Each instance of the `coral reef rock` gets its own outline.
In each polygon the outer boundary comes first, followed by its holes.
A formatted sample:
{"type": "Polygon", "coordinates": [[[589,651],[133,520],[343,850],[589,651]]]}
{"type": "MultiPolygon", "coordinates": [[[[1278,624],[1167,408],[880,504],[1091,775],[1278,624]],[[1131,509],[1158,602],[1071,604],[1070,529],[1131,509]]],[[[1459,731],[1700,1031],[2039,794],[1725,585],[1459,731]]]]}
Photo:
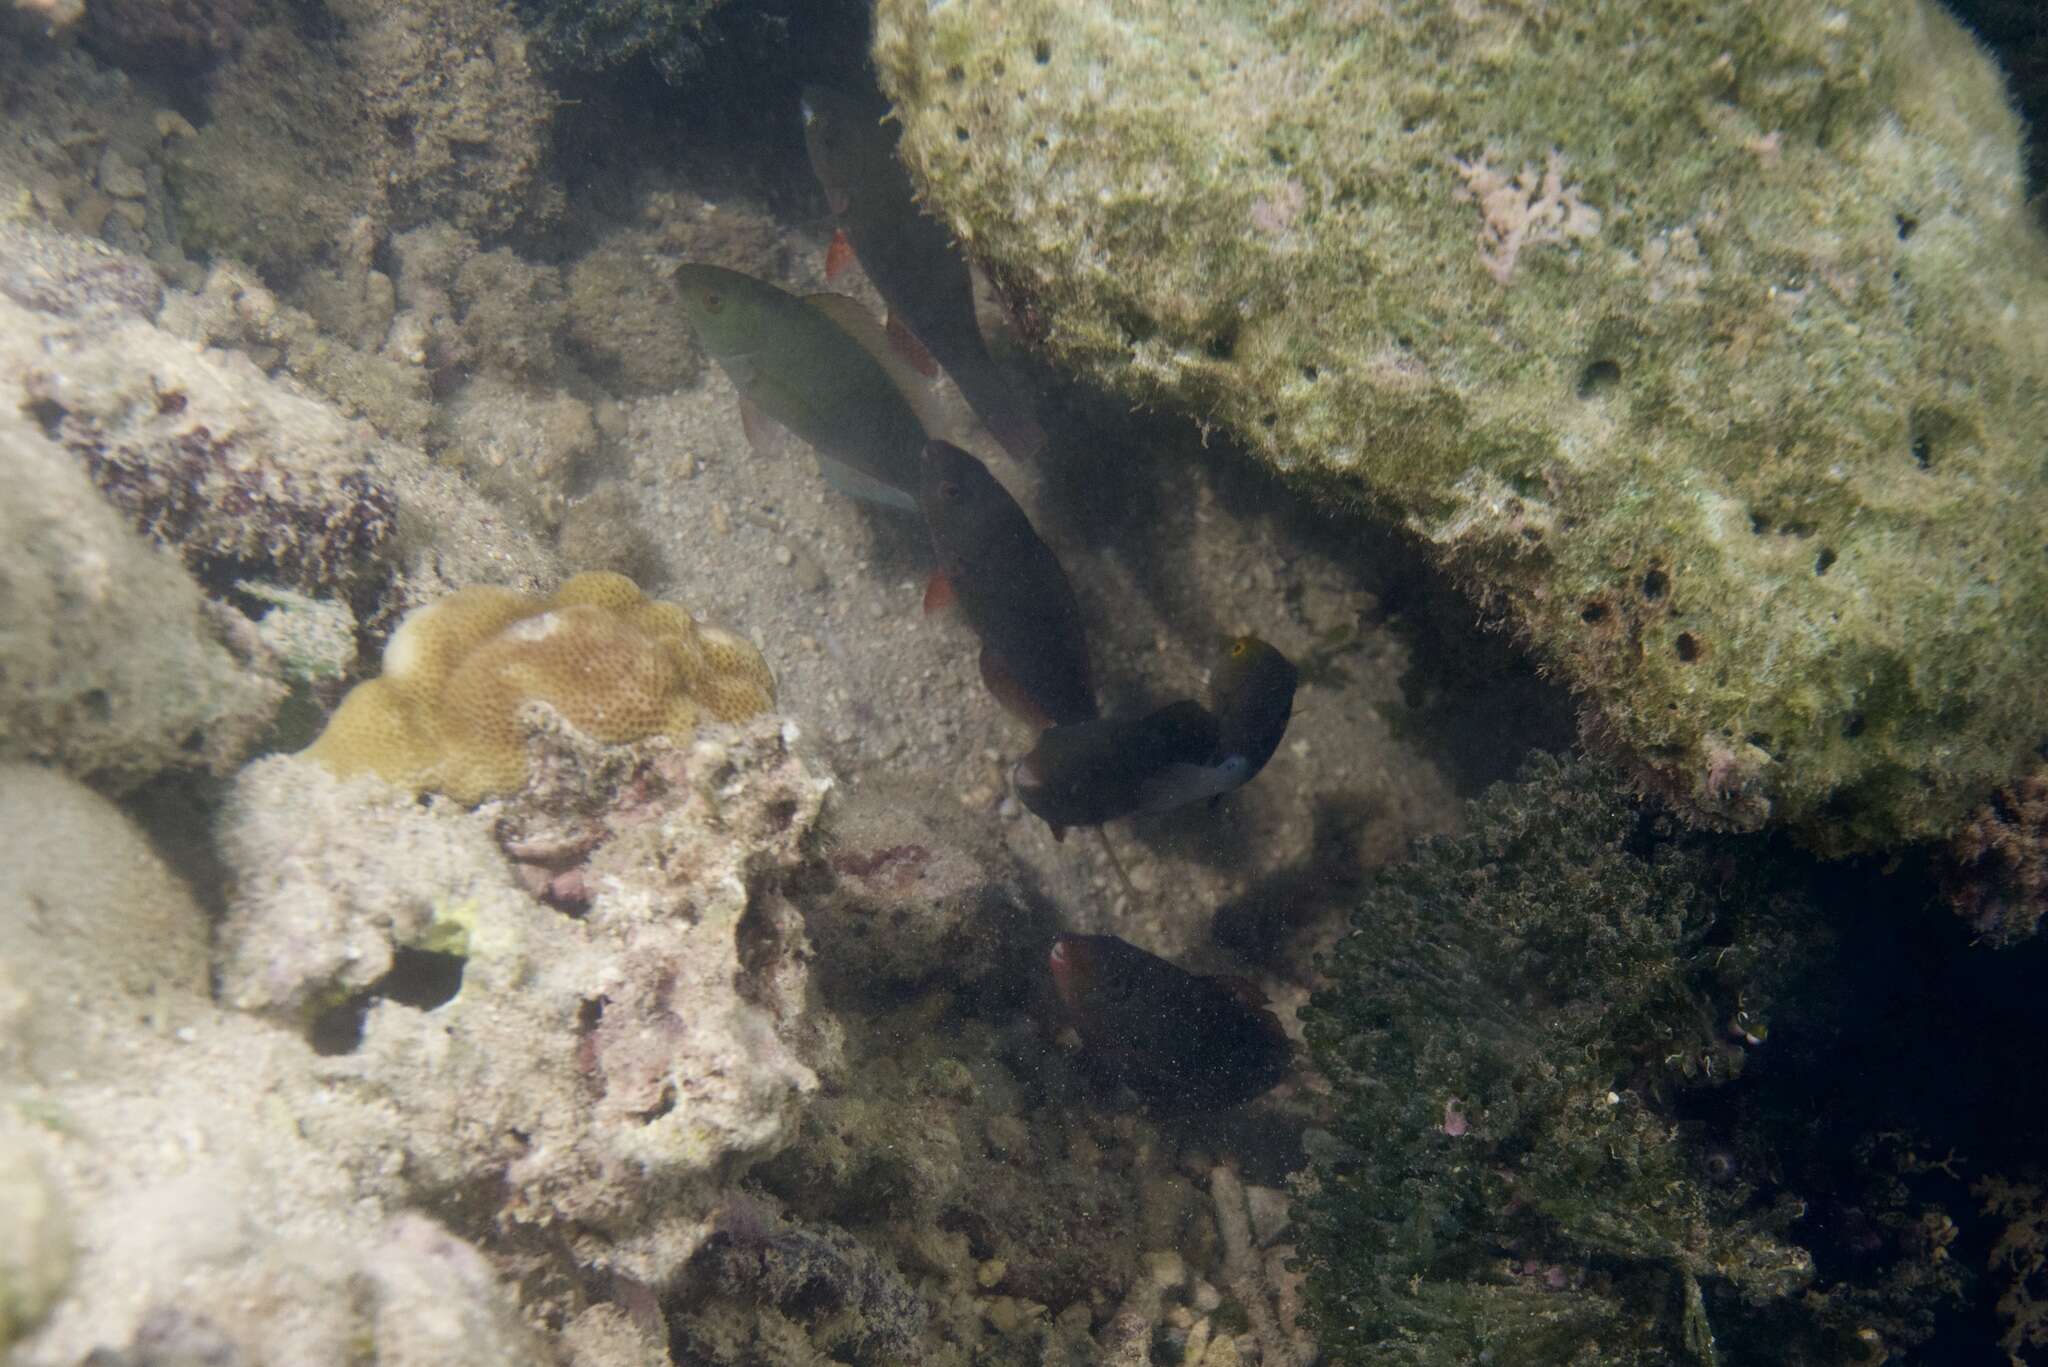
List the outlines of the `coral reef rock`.
{"type": "MultiPolygon", "coordinates": [[[[512,1297],[477,1251],[425,1216],[388,1207],[355,1181],[323,1139],[341,1132],[366,1145],[382,1138],[371,1111],[339,1104],[303,1041],[286,1030],[216,1009],[207,997],[207,917],[115,807],[62,775],[28,765],[0,766],[0,815],[16,855],[0,865],[0,903],[30,911],[0,920],[0,1187],[9,1233],[0,1276],[0,1342],[19,1365],[382,1361],[536,1367],[556,1361],[521,1320],[512,1297]]],[[[367,1163],[373,1152],[341,1147],[367,1163]]]]}
{"type": "MultiPolygon", "coordinates": [[[[21,416],[0,406],[0,466],[7,471],[0,509],[0,756],[49,762],[111,790],[129,789],[164,770],[198,763],[223,774],[237,765],[269,725],[285,691],[253,658],[268,653],[235,627],[242,619],[209,603],[176,561],[121,524],[71,456],[21,416]]],[[[9,306],[0,301],[0,334],[8,327],[9,306]]]]}
{"type": "Polygon", "coordinates": [[[381,240],[388,231],[444,218],[470,233],[497,234],[545,222],[560,211],[560,192],[542,178],[552,101],[526,62],[524,39],[511,17],[496,5],[450,0],[396,7],[348,0],[327,7],[335,23],[322,35],[300,34],[286,18],[249,29],[236,55],[219,66],[208,83],[209,122],[171,149],[167,169],[184,241],[194,249],[238,259],[262,271],[267,284],[280,289],[340,256],[353,236],[381,240]]]}
{"type": "Polygon", "coordinates": [[[522,1229],[551,1248],[660,1288],[700,1244],[721,1185],[787,1142],[799,1105],[838,1050],[835,1027],[807,1005],[807,946],[798,914],[777,892],[828,788],[791,753],[785,724],[769,716],[741,728],[711,728],[687,745],[600,746],[546,715],[531,724],[535,781],[513,799],[473,812],[442,801],[427,808],[379,783],[341,781],[300,757],[274,757],[243,771],[223,833],[236,888],[220,937],[223,998],[306,1031],[326,1055],[323,1081],[378,1120],[339,1122],[331,1144],[367,1190],[394,1190],[435,1209],[481,1211],[507,1237],[522,1229]]]}
{"type": "Polygon", "coordinates": [[[1230,429],[1258,456],[1339,502],[1366,503],[1405,526],[1582,693],[1586,732],[1631,759],[1635,778],[1711,826],[1787,823],[1825,852],[1940,836],[2017,769],[2048,727],[2048,614],[2040,529],[2048,520],[2048,244],[2024,206],[2018,128],[1994,67],[1935,4],[1787,0],[1764,21],[1745,3],[1463,8],[1188,6],[1147,0],[1106,7],[1014,0],[968,6],[881,0],[873,49],[912,173],[1053,359],[1113,391],[1230,429]]]}
{"type": "Polygon", "coordinates": [[[805,902],[807,925],[820,954],[820,976],[829,994],[888,998],[908,995],[931,981],[974,982],[992,969],[1006,933],[1026,921],[1015,862],[938,782],[872,778],[834,806],[826,821],[824,861],[834,881],[805,902]]]}
{"type": "Polygon", "coordinates": [[[774,680],[758,650],[738,635],[698,624],[678,605],[647,600],[631,582],[614,573],[590,572],[573,577],[545,600],[488,585],[470,588],[410,613],[389,642],[383,676],[353,689],[307,754],[342,778],[368,772],[415,791],[435,791],[468,803],[516,791],[529,775],[520,709],[541,702],[600,743],[621,743],[658,735],[686,740],[703,720],[739,721],[765,710],[774,700],[774,680]]]}

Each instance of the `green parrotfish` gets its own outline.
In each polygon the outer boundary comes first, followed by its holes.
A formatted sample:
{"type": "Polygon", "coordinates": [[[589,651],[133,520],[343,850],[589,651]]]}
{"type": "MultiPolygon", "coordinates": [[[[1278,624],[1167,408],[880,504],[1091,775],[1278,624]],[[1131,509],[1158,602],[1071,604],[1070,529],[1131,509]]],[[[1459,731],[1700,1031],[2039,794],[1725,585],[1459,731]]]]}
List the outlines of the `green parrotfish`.
{"type": "Polygon", "coordinates": [[[975,456],[943,440],[924,445],[917,502],[927,521],[938,570],[928,604],[955,600],[981,641],[980,668],[985,685],[1011,712],[1040,727],[1086,722],[1098,715],[1080,612],[1069,583],[1051,549],[1039,537],[1022,508],[975,456]]]}
{"type": "Polygon", "coordinates": [[[1246,1102],[1280,1083],[1292,1066],[1292,1044],[1256,987],[1243,979],[1194,975],[1119,938],[1105,935],[1064,935],[1055,941],[1047,960],[1062,1019],[1080,1036],[1082,1062],[1106,1081],[1126,1086],[1142,1099],[1166,1110],[1214,1109],[1246,1102]]]}
{"type": "Polygon", "coordinates": [[[883,110],[841,92],[811,85],[803,91],[801,110],[810,159],[843,235],[893,315],[944,368],[985,425],[1012,456],[1028,460],[1043,447],[1046,438],[1027,405],[991,357],[977,324],[971,275],[944,225],[923,212],[897,155],[895,131],[883,121],[883,110]]]}
{"type": "Polygon", "coordinates": [[[677,268],[676,281],[694,331],[739,391],[751,434],[755,421],[749,409],[790,430],[814,448],[827,481],[849,495],[909,511],[916,510],[920,452],[928,437],[917,380],[890,352],[878,326],[854,299],[828,294],[802,298],[746,274],[694,262],[677,268]]]}

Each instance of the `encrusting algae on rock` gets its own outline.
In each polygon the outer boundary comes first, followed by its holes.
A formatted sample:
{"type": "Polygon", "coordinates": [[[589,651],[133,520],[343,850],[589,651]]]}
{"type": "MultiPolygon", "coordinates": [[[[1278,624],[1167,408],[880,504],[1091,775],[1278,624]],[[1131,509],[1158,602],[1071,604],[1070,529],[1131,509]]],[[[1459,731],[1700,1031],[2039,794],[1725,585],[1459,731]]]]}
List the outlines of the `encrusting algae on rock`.
{"type": "Polygon", "coordinates": [[[501,587],[474,586],[408,615],[385,652],[385,674],[354,688],[306,754],[341,778],[371,772],[401,787],[439,792],[468,804],[513,792],[527,780],[527,759],[519,713],[528,701],[549,704],[575,729],[599,743],[619,744],[659,735],[687,737],[705,720],[740,721],[774,704],[775,679],[757,649],[737,635],[698,623],[679,605],[649,599],[617,573],[595,572],[572,576],[550,598],[538,599],[501,587]]]}
{"type": "Polygon", "coordinates": [[[1947,836],[1983,797],[2027,765],[2048,721],[2037,682],[2048,654],[2043,519],[2048,244],[2025,209],[2018,126],[1995,70],[1962,27],[1932,3],[1631,4],[1475,7],[1130,3],[1091,7],[1022,0],[964,6],[880,0],[872,57],[901,124],[900,151],[927,204],[982,265],[1049,361],[1130,401],[1187,413],[1334,504],[1371,506],[1513,628],[1580,698],[1583,731],[1696,825],[1748,829],[1778,823],[1829,854],[1947,836]]]}

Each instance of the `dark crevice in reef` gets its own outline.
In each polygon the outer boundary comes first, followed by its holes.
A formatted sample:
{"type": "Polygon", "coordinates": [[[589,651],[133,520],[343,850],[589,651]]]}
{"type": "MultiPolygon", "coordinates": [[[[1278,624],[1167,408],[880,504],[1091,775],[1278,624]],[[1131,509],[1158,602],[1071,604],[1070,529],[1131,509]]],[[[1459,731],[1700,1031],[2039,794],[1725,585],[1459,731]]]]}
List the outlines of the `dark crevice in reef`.
{"type": "Polygon", "coordinates": [[[465,961],[460,955],[400,946],[394,953],[391,969],[368,988],[316,1015],[309,1031],[310,1042],[317,1053],[329,1056],[348,1054],[360,1046],[367,1014],[376,1001],[387,999],[423,1010],[431,1010],[448,1002],[460,991],[465,961]]]}

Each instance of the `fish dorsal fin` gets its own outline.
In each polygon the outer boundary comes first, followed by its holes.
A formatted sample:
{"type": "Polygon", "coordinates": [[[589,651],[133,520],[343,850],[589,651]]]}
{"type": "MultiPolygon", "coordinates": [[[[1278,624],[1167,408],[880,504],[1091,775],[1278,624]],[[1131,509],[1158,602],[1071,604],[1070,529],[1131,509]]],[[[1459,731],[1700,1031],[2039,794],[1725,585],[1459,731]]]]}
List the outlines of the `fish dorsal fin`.
{"type": "Polygon", "coordinates": [[[946,430],[945,416],[930,386],[911,364],[891,344],[883,328],[858,300],[832,292],[807,296],[805,302],[829,319],[866,352],[880,365],[909,405],[928,435],[946,430]]]}

